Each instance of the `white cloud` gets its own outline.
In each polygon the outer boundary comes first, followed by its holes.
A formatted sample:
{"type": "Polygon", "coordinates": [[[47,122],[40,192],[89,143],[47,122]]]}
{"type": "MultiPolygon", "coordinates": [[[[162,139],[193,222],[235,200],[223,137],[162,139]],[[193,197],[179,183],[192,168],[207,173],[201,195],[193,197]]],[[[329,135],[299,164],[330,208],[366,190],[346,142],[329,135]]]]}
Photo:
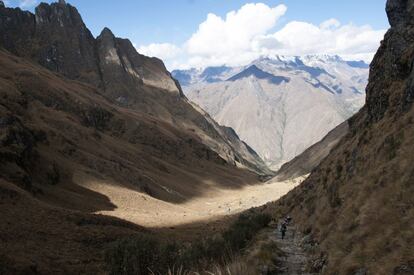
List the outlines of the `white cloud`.
{"type": "Polygon", "coordinates": [[[151,43],[153,44],[137,46],[134,43],[134,45],[138,52],[145,55],[162,59],[168,69],[177,68],[187,68],[183,64],[187,61],[183,58],[184,54],[183,50],[179,47],[173,44],[169,43],[151,43]]]}
{"type": "Polygon", "coordinates": [[[180,54],[181,50],[180,48],[172,44],[168,43],[164,43],[156,44],[158,43],[154,43],[147,45],[138,47],[137,50],[140,53],[149,56],[154,56],[163,59],[171,59],[176,57],[180,54]]]}
{"type": "Polygon", "coordinates": [[[208,56],[213,55],[226,55],[236,52],[242,53],[250,49],[250,43],[256,36],[265,34],[274,27],[277,21],[287,10],[286,6],[282,5],[273,8],[261,3],[256,4],[247,4],[243,6],[237,11],[232,11],[227,14],[225,19],[210,13],[205,21],[199,25],[197,32],[193,34],[186,44],[187,51],[191,54],[208,56]]]}
{"type": "Polygon", "coordinates": [[[329,19],[321,23],[320,26],[321,29],[331,29],[338,28],[340,26],[340,22],[336,19],[334,18],[330,18],[332,19],[329,19]]]}
{"type": "Polygon", "coordinates": [[[230,12],[223,18],[212,13],[208,14],[206,20],[200,24],[197,31],[181,46],[177,46],[168,43],[147,45],[138,47],[138,50],[145,54],[157,56],[166,60],[168,69],[195,67],[202,67],[214,65],[244,65],[263,55],[271,55],[280,54],[285,55],[322,54],[337,54],[349,59],[362,59],[369,62],[377,49],[380,41],[383,37],[385,30],[374,30],[370,25],[357,26],[351,23],[343,25],[335,18],[331,18],[317,25],[299,21],[291,21],[276,32],[274,30],[280,17],[286,13],[287,9],[286,5],[278,5],[273,8],[261,3],[244,5],[239,10],[230,12]]]}
{"type": "Polygon", "coordinates": [[[256,49],[263,54],[277,54],[292,55],[315,54],[321,53],[326,54],[338,54],[344,56],[350,57],[354,56],[365,57],[371,56],[375,53],[386,30],[375,30],[371,27],[367,25],[361,26],[357,26],[352,24],[342,25],[336,20],[331,19],[324,22],[319,26],[304,22],[294,21],[289,23],[276,33],[266,35],[256,41],[256,49]],[[269,43],[276,47],[267,47],[269,43]]]}
{"type": "Polygon", "coordinates": [[[36,5],[37,5],[38,1],[36,0],[23,0],[19,1],[19,7],[23,9],[31,8],[32,7],[36,5]]]}

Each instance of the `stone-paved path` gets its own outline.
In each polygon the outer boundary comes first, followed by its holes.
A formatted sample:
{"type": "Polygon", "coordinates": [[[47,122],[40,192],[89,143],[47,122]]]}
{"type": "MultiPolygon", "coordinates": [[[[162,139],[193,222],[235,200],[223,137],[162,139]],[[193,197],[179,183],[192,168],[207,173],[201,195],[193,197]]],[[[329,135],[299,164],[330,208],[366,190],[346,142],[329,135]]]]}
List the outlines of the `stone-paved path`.
{"type": "Polygon", "coordinates": [[[292,224],[287,227],[286,235],[284,239],[281,238],[281,233],[279,227],[267,231],[268,238],[277,244],[278,248],[284,252],[285,256],[278,258],[279,265],[278,269],[283,272],[277,274],[302,275],[306,274],[309,275],[310,273],[305,272],[306,266],[308,260],[306,254],[300,244],[302,237],[295,229],[292,224]]]}

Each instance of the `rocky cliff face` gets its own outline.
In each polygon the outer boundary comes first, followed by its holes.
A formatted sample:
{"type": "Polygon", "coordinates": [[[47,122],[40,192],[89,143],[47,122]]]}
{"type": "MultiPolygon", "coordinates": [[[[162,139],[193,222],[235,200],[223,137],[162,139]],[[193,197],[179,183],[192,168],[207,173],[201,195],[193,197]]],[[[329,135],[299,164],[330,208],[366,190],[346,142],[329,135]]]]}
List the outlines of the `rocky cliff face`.
{"type": "Polygon", "coordinates": [[[20,56],[32,58],[46,68],[61,73],[69,78],[84,81],[102,87],[106,90],[113,91],[116,84],[122,83],[130,89],[136,87],[136,82],[149,84],[162,89],[180,92],[161,61],[138,54],[129,40],[116,38],[106,27],[99,38],[95,39],[84,23],[76,8],[63,1],[50,4],[42,3],[35,10],[35,14],[17,9],[9,9],[1,6],[1,44],[8,50],[20,56]],[[119,73],[111,76],[109,70],[119,73]],[[115,79],[119,83],[113,83],[115,79]]]}
{"type": "Polygon", "coordinates": [[[414,77],[413,65],[414,55],[414,0],[388,0],[386,9],[391,27],[387,33],[371,65],[366,104],[362,110],[349,120],[350,131],[339,143],[305,182],[270,208],[284,214],[291,213],[297,223],[308,237],[305,245],[318,253],[311,267],[316,271],[323,271],[327,274],[412,274],[414,270],[413,258],[414,226],[414,204],[413,200],[414,184],[414,109],[413,105],[414,77]]]}
{"type": "Polygon", "coordinates": [[[72,79],[78,79],[84,81],[89,81],[94,84],[99,84],[99,69],[95,49],[95,40],[91,33],[84,24],[80,15],[75,8],[61,1],[61,2],[49,5],[45,3],[40,4],[36,9],[35,14],[35,31],[33,34],[33,44],[37,43],[37,48],[34,48],[32,53],[40,64],[53,71],[59,72],[72,79]]]}
{"type": "Polygon", "coordinates": [[[133,105],[133,102],[140,101],[136,94],[139,93],[142,86],[145,85],[163,89],[176,95],[182,95],[180,89],[176,84],[166,69],[162,61],[155,58],[149,58],[138,53],[136,51],[132,44],[129,40],[125,39],[116,38],[112,32],[106,27],[97,39],[97,49],[100,69],[104,86],[108,97],[115,100],[120,104],[133,105]]]}
{"type": "Polygon", "coordinates": [[[0,45],[12,53],[24,58],[28,58],[48,69],[61,74],[67,78],[88,83],[98,88],[99,93],[116,105],[139,111],[164,121],[182,130],[195,133],[201,141],[228,162],[234,164],[239,163],[260,173],[271,173],[258,156],[247,151],[239,153],[236,148],[243,146],[242,141],[226,136],[226,132],[219,131],[220,126],[194,109],[184,96],[178,83],[173,79],[161,60],[144,56],[138,53],[129,40],[118,38],[106,27],[96,40],[85,25],[77,9],[64,1],[50,4],[42,3],[35,10],[35,15],[18,9],[10,9],[0,4],[0,45]]]}

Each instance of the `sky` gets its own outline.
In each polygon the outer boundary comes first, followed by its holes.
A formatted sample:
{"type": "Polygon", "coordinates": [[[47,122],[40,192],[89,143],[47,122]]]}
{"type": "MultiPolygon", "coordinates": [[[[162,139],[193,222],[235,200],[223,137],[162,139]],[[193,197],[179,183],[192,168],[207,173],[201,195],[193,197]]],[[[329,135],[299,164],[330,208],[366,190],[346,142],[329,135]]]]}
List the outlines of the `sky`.
{"type": "MultiPolygon", "coordinates": [[[[70,4],[77,7],[89,29],[96,37],[104,27],[109,27],[116,36],[130,39],[140,53],[163,59],[169,69],[226,65],[235,66],[244,65],[261,56],[319,54],[337,54],[346,59],[370,61],[389,25],[385,12],[385,0],[351,0],[343,1],[321,0],[261,0],[257,1],[233,0],[126,0],[119,1],[107,0],[66,0],[70,4]]],[[[17,7],[32,11],[40,1],[36,0],[5,0],[6,6],[17,7]]],[[[49,3],[54,1],[43,1],[49,3]]]]}

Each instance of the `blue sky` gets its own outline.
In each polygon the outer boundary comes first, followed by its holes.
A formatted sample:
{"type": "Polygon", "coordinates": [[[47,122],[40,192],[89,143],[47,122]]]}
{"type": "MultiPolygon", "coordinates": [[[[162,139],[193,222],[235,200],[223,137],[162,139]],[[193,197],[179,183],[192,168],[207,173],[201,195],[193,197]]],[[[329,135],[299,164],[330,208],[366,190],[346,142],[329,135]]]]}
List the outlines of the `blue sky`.
{"type": "MultiPolygon", "coordinates": [[[[342,25],[363,26],[368,25],[374,30],[384,30],[388,28],[388,23],[384,9],[386,0],[351,0],[343,1],[321,0],[287,0],[283,1],[269,0],[254,1],[234,0],[126,0],[119,1],[105,0],[68,0],[67,2],[77,7],[87,25],[96,37],[104,27],[108,27],[118,36],[128,38],[139,48],[145,51],[144,46],[163,43],[176,47],[180,57],[175,59],[177,64],[191,58],[185,46],[193,35],[197,33],[201,23],[206,21],[207,15],[211,13],[225,20],[227,13],[240,10],[246,3],[262,3],[268,7],[273,8],[283,4],[287,9],[282,15],[278,15],[276,21],[269,25],[267,23],[263,33],[255,34],[260,36],[272,34],[284,28],[289,22],[296,21],[304,22],[318,26],[323,22],[334,17],[342,25]]],[[[20,6],[24,9],[32,10],[39,1],[33,0],[7,0],[5,5],[12,6],[20,6]]],[[[154,46],[148,54],[158,54],[154,46]]],[[[259,21],[262,15],[252,12],[257,17],[259,21]]],[[[161,55],[167,48],[160,47],[161,55]]],[[[225,61],[220,58],[216,58],[218,63],[225,61]]],[[[302,53],[303,49],[298,51],[298,55],[302,53]]],[[[49,3],[54,1],[44,1],[49,3]]],[[[253,36],[249,42],[253,41],[253,36]]]]}

